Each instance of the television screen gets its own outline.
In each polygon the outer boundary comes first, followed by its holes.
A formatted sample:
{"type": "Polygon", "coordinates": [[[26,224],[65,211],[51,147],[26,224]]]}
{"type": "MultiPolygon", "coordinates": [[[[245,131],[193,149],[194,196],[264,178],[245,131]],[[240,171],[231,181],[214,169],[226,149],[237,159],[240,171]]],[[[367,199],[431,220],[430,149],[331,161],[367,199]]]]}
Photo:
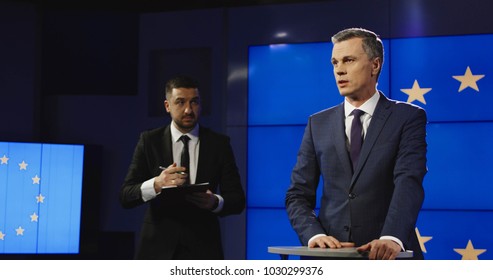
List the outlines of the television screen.
{"type": "Polygon", "coordinates": [[[76,145],[29,143],[0,142],[0,254],[79,254],[79,242],[80,238],[82,187],[84,150],[84,146],[76,145]]]}

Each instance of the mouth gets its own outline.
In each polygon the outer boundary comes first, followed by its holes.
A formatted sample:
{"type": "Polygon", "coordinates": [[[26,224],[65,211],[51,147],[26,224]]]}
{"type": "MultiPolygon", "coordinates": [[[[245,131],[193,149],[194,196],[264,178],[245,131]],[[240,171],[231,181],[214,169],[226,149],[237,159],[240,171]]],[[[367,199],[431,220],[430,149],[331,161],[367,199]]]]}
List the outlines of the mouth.
{"type": "Polygon", "coordinates": [[[347,80],[338,80],[337,84],[338,84],[339,87],[344,87],[350,82],[347,80]]]}

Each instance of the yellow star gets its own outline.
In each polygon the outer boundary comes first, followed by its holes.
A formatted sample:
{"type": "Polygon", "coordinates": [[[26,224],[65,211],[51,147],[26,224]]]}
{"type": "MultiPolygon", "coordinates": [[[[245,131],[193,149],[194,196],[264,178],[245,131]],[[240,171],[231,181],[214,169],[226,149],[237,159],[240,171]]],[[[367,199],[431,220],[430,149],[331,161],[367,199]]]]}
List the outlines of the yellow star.
{"type": "Polygon", "coordinates": [[[5,157],[7,156],[5,155],[2,156],[4,157],[0,158],[1,163],[0,164],[8,164],[8,162],[9,158],[5,157]]]}
{"type": "Polygon", "coordinates": [[[472,244],[471,240],[469,240],[467,245],[465,249],[455,249],[454,247],[454,251],[461,255],[462,255],[462,260],[478,260],[478,255],[479,255],[487,251],[486,249],[475,249],[472,244]]]}
{"type": "Polygon", "coordinates": [[[459,88],[458,92],[460,92],[465,89],[465,88],[470,87],[479,92],[479,89],[476,83],[476,82],[481,79],[486,75],[473,75],[471,71],[469,66],[468,66],[464,75],[460,76],[451,76],[455,79],[461,82],[460,88],[459,88]]]}
{"type": "Polygon", "coordinates": [[[42,178],[39,178],[36,174],[35,177],[32,178],[33,182],[33,184],[40,184],[40,179],[42,178]]]}
{"type": "Polygon", "coordinates": [[[21,162],[23,163],[19,163],[20,169],[21,170],[27,170],[27,168],[28,164],[24,161],[21,162]]]}
{"type": "Polygon", "coordinates": [[[426,104],[426,102],[424,98],[424,94],[425,94],[432,90],[432,88],[420,88],[420,87],[417,80],[415,80],[411,89],[401,89],[401,91],[405,93],[409,96],[407,102],[410,103],[416,100],[420,101],[421,103],[426,104]]]}
{"type": "Polygon", "coordinates": [[[30,214],[31,220],[31,222],[38,222],[38,220],[39,216],[35,213],[34,212],[31,216],[30,214]]]}
{"type": "Polygon", "coordinates": [[[7,234],[4,234],[1,230],[0,232],[0,240],[4,240],[4,239],[6,235],[7,234]]]}
{"type": "Polygon", "coordinates": [[[24,229],[19,226],[16,230],[15,228],[16,234],[17,236],[22,235],[23,235],[24,231],[24,229]]]}
{"type": "Polygon", "coordinates": [[[416,226],[415,230],[420,246],[423,253],[427,253],[426,247],[425,247],[424,243],[425,243],[432,239],[434,237],[428,236],[421,236],[421,235],[417,227],[416,226]]]}
{"type": "Polygon", "coordinates": [[[37,203],[43,203],[45,198],[46,197],[43,197],[40,193],[37,197],[36,195],[37,203]]]}

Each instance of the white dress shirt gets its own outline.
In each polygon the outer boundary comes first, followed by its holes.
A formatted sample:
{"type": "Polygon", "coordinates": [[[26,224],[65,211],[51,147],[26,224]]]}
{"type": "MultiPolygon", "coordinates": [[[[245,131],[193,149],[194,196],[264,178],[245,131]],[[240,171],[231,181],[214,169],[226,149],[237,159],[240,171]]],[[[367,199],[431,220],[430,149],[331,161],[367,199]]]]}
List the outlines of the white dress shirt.
{"type": "MultiPolygon", "coordinates": [[[[199,154],[200,143],[199,136],[199,125],[196,125],[194,129],[188,133],[184,134],[176,128],[176,124],[172,121],[170,128],[171,135],[172,145],[173,162],[177,164],[177,166],[181,166],[181,154],[183,147],[183,142],[179,140],[182,135],[187,135],[190,139],[189,141],[190,169],[187,173],[190,178],[190,183],[193,184],[195,183],[197,174],[197,169],[199,154]]],[[[155,177],[154,177],[142,183],[141,188],[142,198],[145,202],[150,200],[154,198],[161,193],[155,193],[154,185],[155,177]]],[[[217,208],[211,212],[218,213],[223,208],[224,200],[220,195],[215,194],[219,201],[217,208]]]]}
{"type": "Polygon", "coordinates": [[[359,107],[357,108],[351,105],[346,99],[344,103],[345,119],[345,127],[346,137],[347,141],[346,142],[349,151],[351,128],[353,117],[352,113],[354,109],[358,109],[364,112],[364,113],[361,117],[363,140],[366,136],[366,134],[380,96],[377,91],[372,97],[359,107]]]}

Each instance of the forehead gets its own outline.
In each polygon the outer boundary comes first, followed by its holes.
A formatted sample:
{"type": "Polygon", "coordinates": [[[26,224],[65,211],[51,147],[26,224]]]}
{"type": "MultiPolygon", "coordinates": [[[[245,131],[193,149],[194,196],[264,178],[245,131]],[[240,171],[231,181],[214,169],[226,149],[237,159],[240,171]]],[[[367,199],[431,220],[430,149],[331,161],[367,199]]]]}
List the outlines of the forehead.
{"type": "Polygon", "coordinates": [[[360,38],[353,38],[341,42],[335,43],[333,46],[332,55],[332,59],[335,59],[339,60],[345,57],[352,56],[357,56],[366,55],[366,54],[363,48],[362,39],[360,38]]]}
{"type": "Polygon", "coordinates": [[[197,88],[173,88],[171,92],[171,97],[176,99],[177,98],[182,98],[189,99],[197,97],[199,97],[199,93],[197,88]]]}

